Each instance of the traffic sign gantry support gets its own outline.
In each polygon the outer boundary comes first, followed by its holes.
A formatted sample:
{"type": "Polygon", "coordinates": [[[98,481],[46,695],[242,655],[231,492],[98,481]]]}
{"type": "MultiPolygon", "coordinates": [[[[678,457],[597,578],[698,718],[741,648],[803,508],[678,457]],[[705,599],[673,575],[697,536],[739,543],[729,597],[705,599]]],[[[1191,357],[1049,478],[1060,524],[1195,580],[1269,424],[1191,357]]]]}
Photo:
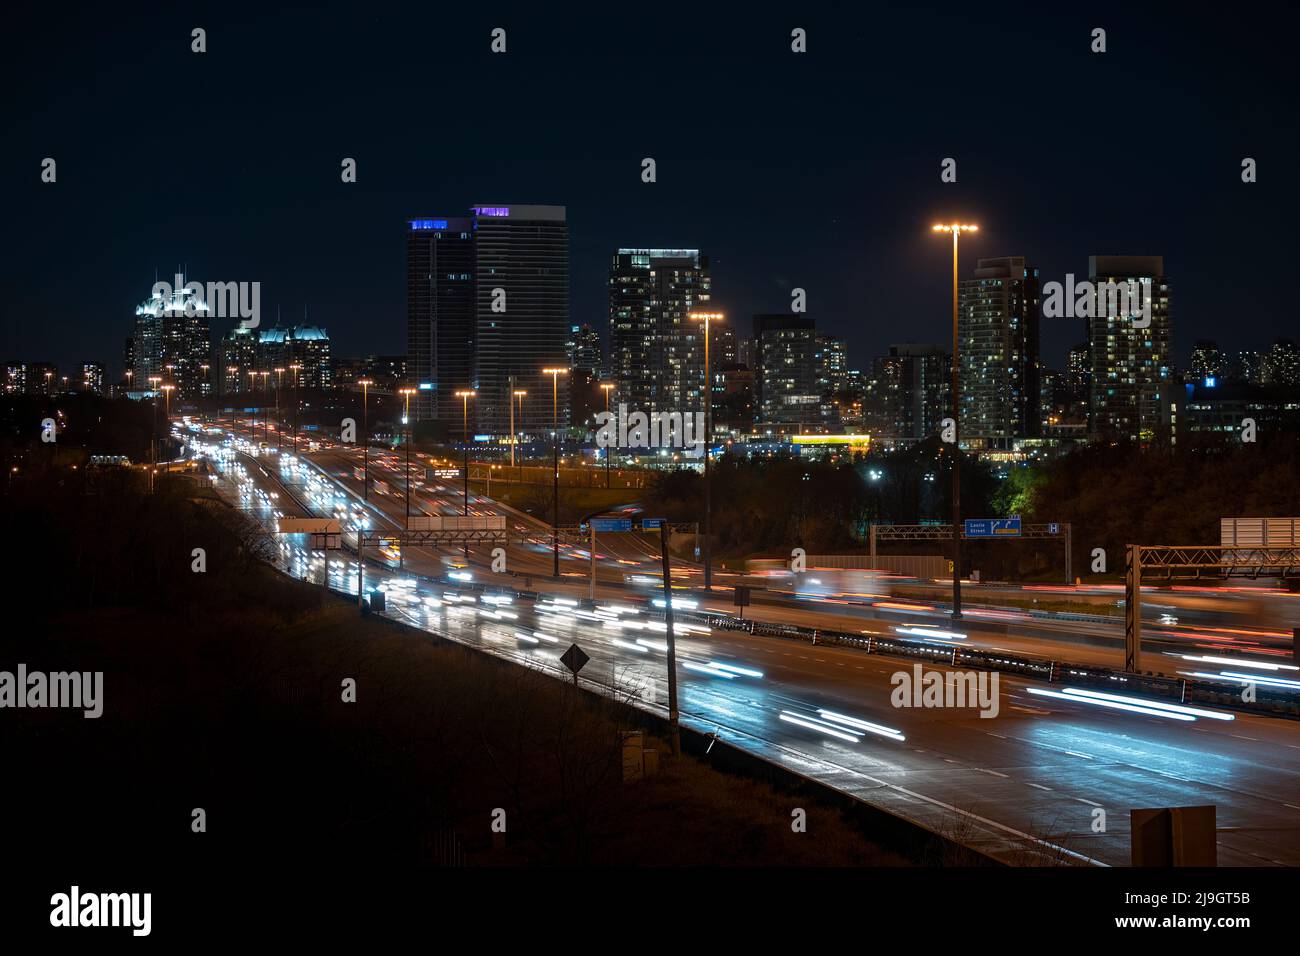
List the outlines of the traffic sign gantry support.
{"type": "MultiPolygon", "coordinates": [[[[1072,583],[1071,571],[1072,567],[1070,550],[1072,538],[1071,523],[1062,522],[1021,524],[1020,518],[1000,518],[996,519],[965,519],[962,536],[964,540],[1019,539],[1063,539],[1065,547],[1065,572],[1067,585],[1072,583]]],[[[924,525],[874,524],[869,527],[870,562],[874,569],[877,562],[877,544],[881,541],[949,541],[953,538],[951,525],[944,524],[924,525]]]]}
{"type": "Polygon", "coordinates": [[[1273,576],[1287,576],[1300,572],[1300,547],[1246,547],[1235,545],[1198,546],[1146,546],[1129,544],[1126,549],[1125,606],[1125,671],[1136,672],[1140,666],[1141,644],[1141,585],[1148,576],[1165,580],[1208,577],[1225,578],[1241,577],[1258,578],[1263,573],[1273,576]]]}

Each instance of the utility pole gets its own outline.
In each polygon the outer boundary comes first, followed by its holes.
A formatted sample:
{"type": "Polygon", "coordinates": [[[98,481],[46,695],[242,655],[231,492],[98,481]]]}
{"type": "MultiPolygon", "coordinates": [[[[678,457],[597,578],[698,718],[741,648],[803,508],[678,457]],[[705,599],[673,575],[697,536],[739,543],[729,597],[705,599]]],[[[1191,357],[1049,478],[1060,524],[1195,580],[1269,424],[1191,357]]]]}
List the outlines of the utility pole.
{"type": "Polygon", "coordinates": [[[368,469],[368,450],[369,442],[368,419],[368,386],[374,383],[368,379],[364,378],[357,381],[363,389],[363,500],[368,501],[369,478],[368,469]]]}
{"type": "Polygon", "coordinates": [[[409,530],[410,507],[411,465],[410,459],[411,449],[412,427],[409,416],[409,404],[411,395],[417,393],[414,388],[407,387],[400,390],[405,399],[404,418],[406,426],[406,436],[405,493],[406,529],[409,530]]]}
{"type": "Polygon", "coordinates": [[[663,588],[665,599],[665,615],[666,633],[670,734],[671,748],[674,755],[680,754],[680,736],[677,692],[671,573],[670,558],[668,544],[668,524],[664,520],[660,525],[660,536],[663,588]]]}
{"type": "Polygon", "coordinates": [[[690,318],[703,320],[704,326],[705,381],[704,386],[705,421],[704,474],[705,506],[705,528],[703,544],[703,557],[704,567],[703,586],[706,591],[711,590],[711,491],[710,466],[712,386],[710,360],[711,321],[716,320],[720,321],[725,317],[719,312],[699,312],[690,314],[690,318]]]}
{"type": "Polygon", "coordinates": [[[553,537],[553,574],[557,579],[560,575],[558,539],[558,488],[559,466],[558,452],[559,447],[558,408],[558,375],[567,373],[567,369],[561,368],[543,368],[543,373],[551,376],[553,380],[553,537]]]}
{"type": "Polygon", "coordinates": [[[958,256],[960,233],[978,231],[978,225],[953,223],[946,225],[933,225],[933,232],[951,232],[953,244],[952,293],[952,333],[953,341],[951,375],[952,419],[955,432],[951,450],[953,455],[952,474],[953,592],[952,610],[951,615],[953,619],[961,619],[961,552],[963,528],[960,503],[960,454],[959,355],[958,256]]]}
{"type": "MultiPolygon", "coordinates": [[[[476,390],[468,389],[455,392],[455,397],[462,397],[463,407],[463,431],[462,436],[464,457],[463,464],[464,512],[465,517],[469,515],[469,497],[468,424],[468,400],[476,395],[476,390]]],[[[464,555],[467,562],[469,558],[469,544],[467,539],[464,545],[464,555]]]]}
{"type": "MultiPolygon", "coordinates": [[[[614,446],[604,448],[605,454],[606,486],[607,490],[611,488],[611,458],[614,446]]],[[[615,388],[615,383],[601,383],[600,388],[605,392],[605,410],[607,414],[610,410],[610,391],[615,388]]]]}

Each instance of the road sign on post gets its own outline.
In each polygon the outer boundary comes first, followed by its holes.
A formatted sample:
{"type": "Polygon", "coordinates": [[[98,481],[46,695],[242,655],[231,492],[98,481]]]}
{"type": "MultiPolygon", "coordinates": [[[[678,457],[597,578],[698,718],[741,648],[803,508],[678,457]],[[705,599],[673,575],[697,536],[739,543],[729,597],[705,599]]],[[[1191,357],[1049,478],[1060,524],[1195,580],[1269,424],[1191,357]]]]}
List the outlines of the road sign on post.
{"type": "Polygon", "coordinates": [[[578,673],[591,658],[574,643],[559,659],[572,673],[574,678],[574,686],[577,687],[578,673]]]}
{"type": "Polygon", "coordinates": [[[632,524],[631,519],[623,518],[591,518],[590,527],[597,532],[606,533],[627,532],[632,530],[632,524]]]}
{"type": "Polygon", "coordinates": [[[663,523],[664,519],[660,518],[643,518],[641,521],[641,526],[643,530],[658,530],[663,523]]]}
{"type": "Polygon", "coordinates": [[[741,609],[740,614],[740,619],[744,621],[743,612],[744,607],[750,604],[750,597],[751,589],[749,586],[737,585],[734,589],[734,605],[741,609]]]}

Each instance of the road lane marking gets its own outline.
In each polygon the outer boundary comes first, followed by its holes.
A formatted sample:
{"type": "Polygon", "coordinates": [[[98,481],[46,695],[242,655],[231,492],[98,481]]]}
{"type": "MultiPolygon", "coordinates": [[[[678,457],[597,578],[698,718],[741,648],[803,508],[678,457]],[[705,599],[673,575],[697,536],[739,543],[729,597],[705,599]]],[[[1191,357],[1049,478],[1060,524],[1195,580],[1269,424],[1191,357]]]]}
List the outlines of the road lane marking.
{"type": "Polygon", "coordinates": [[[1045,791],[1051,791],[1051,788],[1034,783],[1028,783],[1028,786],[1045,791]]]}
{"type": "Polygon", "coordinates": [[[1100,807],[1103,805],[1086,799],[1077,797],[1071,797],[1071,799],[1081,802],[1094,807],[1100,807]]]}
{"type": "Polygon", "coordinates": [[[985,768],[975,768],[980,772],[992,775],[1001,778],[1007,779],[1009,775],[985,768]]]}

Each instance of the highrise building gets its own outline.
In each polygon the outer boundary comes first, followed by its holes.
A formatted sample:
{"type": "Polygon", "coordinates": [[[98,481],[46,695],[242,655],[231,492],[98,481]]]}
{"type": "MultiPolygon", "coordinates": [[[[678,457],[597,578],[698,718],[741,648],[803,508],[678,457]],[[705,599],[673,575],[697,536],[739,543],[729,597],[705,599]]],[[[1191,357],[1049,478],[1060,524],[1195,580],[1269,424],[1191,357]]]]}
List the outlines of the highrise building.
{"type": "Polygon", "coordinates": [[[1190,368],[1192,379],[1195,384],[1202,384],[1209,380],[1220,380],[1225,378],[1224,357],[1217,344],[1209,340],[1198,340],[1193,347],[1191,355],[1191,364],[1190,368]]]}
{"type": "Polygon", "coordinates": [[[552,378],[542,373],[543,367],[567,367],[565,343],[571,325],[569,295],[569,240],[565,206],[542,205],[489,206],[475,206],[476,295],[475,406],[479,430],[496,436],[510,435],[511,389],[522,389],[529,392],[520,423],[516,417],[516,429],[527,434],[541,434],[550,429],[555,415],[562,429],[569,419],[561,388],[556,412],[545,398],[552,390],[552,378]]]}
{"type": "Polygon", "coordinates": [[[26,384],[27,382],[26,394],[54,395],[58,393],[61,383],[57,365],[50,362],[33,362],[27,364],[26,384]]]}
{"type": "MultiPolygon", "coordinates": [[[[1161,256],[1089,256],[1089,279],[1094,284],[1112,282],[1125,285],[1132,279],[1141,286],[1140,295],[1151,304],[1149,325],[1138,326],[1133,315],[1113,314],[1099,299],[1092,318],[1086,320],[1091,368],[1091,432],[1105,438],[1137,440],[1146,443],[1172,440],[1168,400],[1173,374],[1171,356],[1172,332],[1171,292],[1161,256]]],[[[1146,324],[1145,314],[1137,320],[1146,324]]]]}
{"type": "MultiPolygon", "coordinates": [[[[529,205],[503,206],[476,205],[469,216],[407,221],[408,360],[419,391],[414,412],[417,419],[435,418],[453,424],[453,434],[459,431],[463,409],[454,392],[470,388],[478,392],[470,409],[476,430],[498,435],[508,434],[512,387],[530,392],[516,430],[537,435],[551,428],[552,404],[543,400],[553,385],[542,367],[568,367],[566,344],[569,329],[569,257],[566,212],[563,206],[529,205]]],[[[567,403],[561,401],[558,415],[563,425],[567,419],[567,403]]]]}
{"type": "Polygon", "coordinates": [[[1280,338],[1275,341],[1269,354],[1268,367],[1270,385],[1290,388],[1300,387],[1300,346],[1292,339],[1280,338]]]}
{"type": "Polygon", "coordinates": [[[105,379],[104,366],[100,363],[90,361],[82,363],[82,377],[79,388],[99,395],[104,393],[105,379]]]}
{"type": "Polygon", "coordinates": [[[414,419],[461,423],[461,400],[456,398],[454,392],[475,387],[474,363],[476,330],[475,259],[475,222],[471,216],[435,219],[414,219],[407,222],[408,373],[413,376],[418,389],[412,413],[414,419]]]}
{"type": "Polygon", "coordinates": [[[257,370],[257,351],[260,334],[253,329],[237,326],[228,332],[221,342],[218,359],[220,366],[218,379],[222,382],[221,391],[222,395],[231,395],[249,391],[251,387],[250,372],[257,370]]]}
{"type": "Polygon", "coordinates": [[[977,449],[1010,450],[1016,440],[1041,434],[1039,370],[1040,308],[1038,269],[1026,265],[1024,257],[980,258],[973,277],[960,282],[958,331],[959,347],[960,422],[957,436],[963,446],[977,449]]]}
{"type": "Polygon", "coordinates": [[[755,387],[760,420],[769,423],[799,424],[806,427],[820,422],[822,392],[819,381],[822,371],[814,320],[805,314],[779,313],[754,315],[753,326],[756,348],[755,387]]]}
{"type": "Polygon", "coordinates": [[[297,366],[297,383],[300,388],[311,389],[328,388],[332,381],[332,367],[330,342],[327,332],[315,326],[303,325],[290,328],[275,327],[261,331],[257,341],[255,368],[259,375],[259,387],[272,387],[276,380],[276,369],[284,369],[284,382],[293,382],[293,367],[297,366]]]}
{"type": "Polygon", "coordinates": [[[847,344],[843,338],[827,335],[817,337],[820,363],[819,374],[819,384],[824,394],[839,392],[845,388],[848,369],[847,344]]]}
{"type": "Polygon", "coordinates": [[[26,363],[11,361],[6,364],[3,390],[5,395],[17,395],[26,393],[29,373],[29,368],[26,363]]]}
{"type": "Polygon", "coordinates": [[[1264,385],[1268,377],[1268,354],[1257,350],[1239,350],[1236,355],[1228,376],[1230,381],[1236,384],[1259,385],[1264,385]]]}
{"type": "Polygon", "coordinates": [[[566,347],[569,357],[569,367],[571,371],[584,370],[592,373],[598,379],[602,369],[602,353],[599,332],[586,323],[571,326],[570,334],[566,347]]]}
{"type": "Polygon", "coordinates": [[[710,309],[711,283],[708,259],[696,249],[619,249],[613,258],[609,274],[610,371],[618,387],[619,401],[632,410],[682,412],[702,408],[704,365],[702,324],[689,318],[690,312],[710,309]]]}
{"type": "Polygon", "coordinates": [[[175,398],[192,399],[206,393],[208,379],[204,367],[210,365],[212,352],[209,316],[211,312],[200,287],[190,287],[179,274],[170,293],[165,296],[153,295],[136,308],[132,348],[134,388],[150,389],[150,378],[158,378],[177,387],[175,398]]]}
{"type": "Polygon", "coordinates": [[[950,357],[948,352],[939,346],[919,344],[896,344],[889,346],[889,355],[877,357],[873,363],[874,387],[870,390],[868,420],[875,431],[886,438],[919,440],[940,433],[942,419],[950,413],[950,357]]]}

